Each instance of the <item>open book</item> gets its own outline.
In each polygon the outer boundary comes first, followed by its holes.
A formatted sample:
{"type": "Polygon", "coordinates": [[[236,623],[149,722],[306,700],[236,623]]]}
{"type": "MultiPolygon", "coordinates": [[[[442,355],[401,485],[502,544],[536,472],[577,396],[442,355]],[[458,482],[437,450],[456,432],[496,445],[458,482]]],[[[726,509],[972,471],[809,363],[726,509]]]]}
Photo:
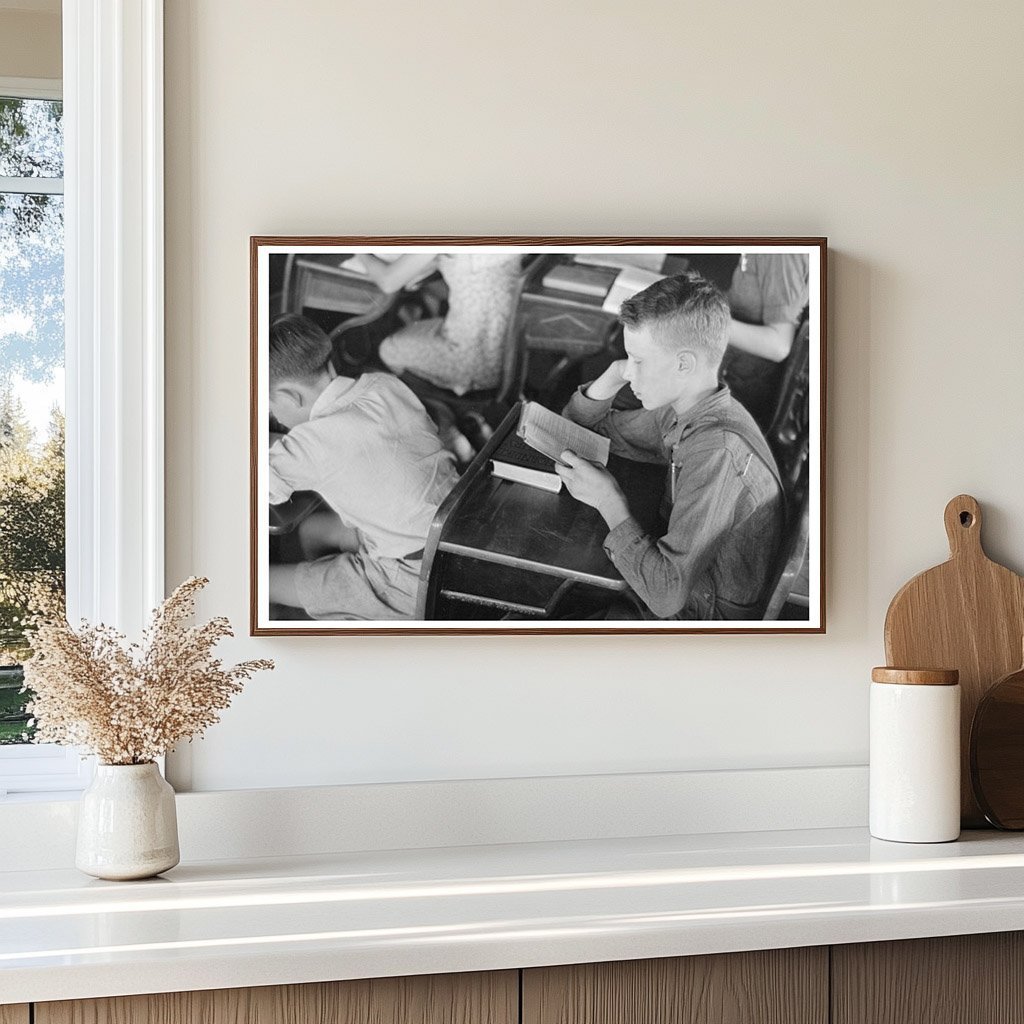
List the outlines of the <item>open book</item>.
{"type": "Polygon", "coordinates": [[[556,492],[562,487],[562,481],[555,471],[555,463],[561,464],[561,452],[568,450],[589,461],[607,465],[609,453],[609,440],[533,402],[527,402],[522,408],[516,432],[507,436],[493,456],[493,475],[556,492]]]}

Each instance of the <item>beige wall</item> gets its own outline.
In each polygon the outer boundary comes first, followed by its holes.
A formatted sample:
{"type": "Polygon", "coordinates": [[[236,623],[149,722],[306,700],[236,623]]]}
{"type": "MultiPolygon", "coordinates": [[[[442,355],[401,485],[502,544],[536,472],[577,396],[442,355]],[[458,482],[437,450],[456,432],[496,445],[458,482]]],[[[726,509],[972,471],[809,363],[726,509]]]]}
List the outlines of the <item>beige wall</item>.
{"type": "Polygon", "coordinates": [[[375,4],[322,0],[254,4],[241,0],[167,0],[168,416],[168,570],[171,583],[195,571],[213,578],[205,610],[226,612],[244,635],[247,621],[248,236],[277,233],[824,234],[831,240],[827,635],[822,637],[444,638],[238,639],[229,654],[276,657],[279,670],[253,684],[192,756],[196,788],[550,773],[864,763],[868,669],[882,659],[881,626],[889,597],[909,575],[946,557],[942,507],[958,491],[973,492],[984,504],[990,554],[1024,570],[1024,423],[1021,406],[1024,245],[1021,5],[959,2],[706,4],[444,0],[375,4]]]}
{"type": "Polygon", "coordinates": [[[60,14],[40,13],[17,10],[4,10],[0,4],[0,77],[23,77],[57,79],[62,78],[61,30],[60,14]]]}

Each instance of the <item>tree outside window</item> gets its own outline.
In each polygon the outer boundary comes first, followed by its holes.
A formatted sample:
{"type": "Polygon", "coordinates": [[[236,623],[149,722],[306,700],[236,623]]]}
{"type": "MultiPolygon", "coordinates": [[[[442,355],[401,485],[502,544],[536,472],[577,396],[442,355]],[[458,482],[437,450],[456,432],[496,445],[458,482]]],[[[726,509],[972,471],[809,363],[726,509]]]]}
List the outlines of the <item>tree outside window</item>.
{"type": "Polygon", "coordinates": [[[24,710],[20,664],[32,651],[25,618],[36,608],[63,602],[65,579],[63,363],[64,359],[64,241],[62,104],[58,101],[0,96],[0,744],[21,743],[31,739],[31,726],[24,710]]]}

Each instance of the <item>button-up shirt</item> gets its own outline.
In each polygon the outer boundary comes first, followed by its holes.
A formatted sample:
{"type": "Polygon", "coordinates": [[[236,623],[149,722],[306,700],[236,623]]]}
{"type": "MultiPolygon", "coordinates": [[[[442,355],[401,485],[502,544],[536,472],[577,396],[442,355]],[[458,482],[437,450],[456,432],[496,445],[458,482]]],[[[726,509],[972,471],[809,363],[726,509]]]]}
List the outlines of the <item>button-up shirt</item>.
{"type": "Polygon", "coordinates": [[[667,478],[662,509],[668,527],[661,537],[648,536],[632,516],[610,531],[604,543],[606,552],[651,617],[667,619],[753,619],[762,614],[784,523],[783,493],[771,452],[751,417],[724,385],[680,416],[670,405],[654,410],[613,410],[611,400],[593,400],[580,388],[563,411],[567,417],[610,438],[612,452],[634,460],[667,464],[667,478]]]}
{"type": "Polygon", "coordinates": [[[308,421],[295,427],[269,449],[269,503],[283,503],[297,490],[316,490],[348,527],[358,529],[362,548],[373,558],[404,558],[422,547],[438,507],[458,479],[452,454],[443,448],[435,426],[412,391],[392,374],[366,373],[354,382],[339,376],[316,398],[308,421]]]}

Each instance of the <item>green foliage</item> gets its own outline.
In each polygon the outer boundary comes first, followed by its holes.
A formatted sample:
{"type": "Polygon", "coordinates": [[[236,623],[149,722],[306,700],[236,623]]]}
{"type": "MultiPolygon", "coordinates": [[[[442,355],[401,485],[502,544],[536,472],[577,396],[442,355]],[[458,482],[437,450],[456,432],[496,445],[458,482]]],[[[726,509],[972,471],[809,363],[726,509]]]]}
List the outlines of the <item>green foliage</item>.
{"type": "Polygon", "coordinates": [[[64,417],[55,409],[47,439],[41,447],[35,446],[19,401],[8,388],[0,397],[0,657],[7,661],[22,661],[31,651],[25,627],[25,615],[36,609],[62,603],[65,583],[65,538],[64,417]]]}
{"type": "Polygon", "coordinates": [[[23,675],[20,666],[11,668],[0,668],[0,745],[24,742],[32,737],[35,727],[29,724],[29,717],[24,708],[27,697],[22,691],[23,675]]]}

